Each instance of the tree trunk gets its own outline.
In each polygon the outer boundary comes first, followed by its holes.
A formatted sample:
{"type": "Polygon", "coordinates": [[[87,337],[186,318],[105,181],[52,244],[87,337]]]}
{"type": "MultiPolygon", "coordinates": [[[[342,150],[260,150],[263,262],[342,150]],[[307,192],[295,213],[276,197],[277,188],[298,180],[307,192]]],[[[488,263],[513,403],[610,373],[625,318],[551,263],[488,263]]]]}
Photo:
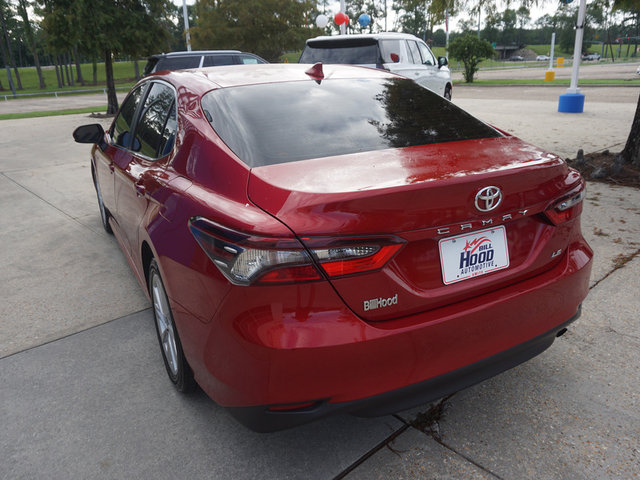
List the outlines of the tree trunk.
{"type": "Polygon", "coordinates": [[[69,73],[69,69],[65,54],[62,54],[60,58],[61,58],[61,70],[63,67],[63,73],[66,74],[66,81],[68,86],[72,86],[72,81],[70,76],[69,73]]]}
{"type": "Polygon", "coordinates": [[[14,71],[16,76],[17,88],[18,90],[22,90],[22,86],[20,77],[17,69],[13,60],[13,56],[10,42],[7,30],[4,16],[0,9],[0,20],[2,25],[3,35],[6,43],[7,53],[5,60],[5,65],[8,72],[11,67],[14,67],[14,71]]]}
{"type": "Polygon", "coordinates": [[[112,53],[110,49],[105,49],[105,70],[106,76],[107,98],[108,101],[107,114],[116,114],[118,110],[118,102],[115,87],[111,54],[112,53]]]}
{"type": "Polygon", "coordinates": [[[45,89],[46,87],[40,63],[36,44],[27,11],[27,0],[19,0],[18,5],[18,11],[23,21],[28,46],[34,58],[34,62],[39,80],[39,89],[45,89]]]}
{"type": "Polygon", "coordinates": [[[57,79],[58,88],[62,88],[63,86],[63,78],[59,69],[58,64],[57,56],[52,59],[53,61],[51,62],[54,66],[57,79]]]}
{"type": "Polygon", "coordinates": [[[137,59],[134,60],[134,64],[135,76],[136,80],[139,80],[140,78],[140,71],[138,61],[137,59]]]}
{"type": "Polygon", "coordinates": [[[625,163],[632,163],[635,167],[640,167],[640,96],[639,96],[636,110],[629,135],[624,149],[620,154],[625,163]]]}
{"type": "Polygon", "coordinates": [[[77,74],[76,81],[79,83],[84,86],[85,84],[81,69],[81,65],[79,60],[78,49],[77,45],[75,45],[73,51],[73,55],[76,67],[76,76],[77,74]]]}
{"type": "Polygon", "coordinates": [[[97,85],[97,62],[95,58],[93,58],[92,61],[92,67],[93,81],[93,85],[97,85]]]}
{"type": "Polygon", "coordinates": [[[19,72],[18,68],[14,64],[14,72],[16,79],[17,85],[17,89],[19,90],[23,90],[23,89],[19,72]]]}

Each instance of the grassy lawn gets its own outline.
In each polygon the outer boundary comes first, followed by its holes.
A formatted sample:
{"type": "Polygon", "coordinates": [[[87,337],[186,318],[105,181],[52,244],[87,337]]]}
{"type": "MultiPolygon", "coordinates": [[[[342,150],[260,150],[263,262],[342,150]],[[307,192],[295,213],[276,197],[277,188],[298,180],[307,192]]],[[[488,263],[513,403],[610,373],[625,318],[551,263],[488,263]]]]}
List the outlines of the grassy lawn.
{"type": "MultiPolygon", "coordinates": [[[[17,94],[30,93],[38,93],[69,90],[75,90],[92,89],[104,87],[106,81],[104,63],[97,63],[97,85],[92,85],[93,77],[93,73],[92,64],[81,64],[81,71],[85,81],[85,87],[77,83],[75,86],[66,86],[59,89],[54,67],[48,66],[43,68],[43,74],[46,86],[44,90],[40,90],[37,73],[35,67],[26,67],[18,69],[22,83],[23,90],[18,90],[15,76],[12,69],[12,75],[17,94]]],[[[135,75],[134,62],[130,61],[123,61],[121,62],[114,62],[113,67],[116,86],[131,86],[136,82],[135,75]]],[[[3,70],[1,78],[4,90],[0,90],[1,94],[11,93],[5,71],[3,70]]],[[[144,69],[145,61],[139,61],[140,70],[144,69]]]]}
{"type": "Polygon", "coordinates": [[[68,109],[53,111],[30,112],[18,113],[0,114],[0,121],[5,120],[10,120],[27,118],[31,118],[55,116],[90,113],[102,113],[106,111],[107,105],[102,106],[104,107],[89,107],[73,109],[68,109]]]}

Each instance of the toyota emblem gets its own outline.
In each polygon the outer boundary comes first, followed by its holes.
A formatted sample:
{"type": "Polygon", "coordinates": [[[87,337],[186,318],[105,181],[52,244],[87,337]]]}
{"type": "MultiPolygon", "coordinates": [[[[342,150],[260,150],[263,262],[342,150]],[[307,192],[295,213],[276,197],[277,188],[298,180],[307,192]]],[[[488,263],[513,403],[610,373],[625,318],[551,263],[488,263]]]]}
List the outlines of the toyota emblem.
{"type": "Polygon", "coordinates": [[[501,203],[502,197],[502,193],[499,187],[493,186],[483,187],[476,195],[475,198],[475,205],[478,210],[482,212],[488,212],[494,209],[501,203]]]}

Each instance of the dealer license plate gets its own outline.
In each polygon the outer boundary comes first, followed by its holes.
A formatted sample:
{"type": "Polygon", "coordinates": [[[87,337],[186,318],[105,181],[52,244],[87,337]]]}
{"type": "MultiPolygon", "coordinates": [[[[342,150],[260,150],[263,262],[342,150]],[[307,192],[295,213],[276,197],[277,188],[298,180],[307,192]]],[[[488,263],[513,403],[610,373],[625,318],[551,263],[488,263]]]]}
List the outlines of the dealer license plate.
{"type": "Polygon", "coordinates": [[[509,264],[509,257],[505,226],[497,226],[489,229],[442,239],[439,242],[439,251],[444,284],[450,284],[476,277],[507,268],[509,264]]]}

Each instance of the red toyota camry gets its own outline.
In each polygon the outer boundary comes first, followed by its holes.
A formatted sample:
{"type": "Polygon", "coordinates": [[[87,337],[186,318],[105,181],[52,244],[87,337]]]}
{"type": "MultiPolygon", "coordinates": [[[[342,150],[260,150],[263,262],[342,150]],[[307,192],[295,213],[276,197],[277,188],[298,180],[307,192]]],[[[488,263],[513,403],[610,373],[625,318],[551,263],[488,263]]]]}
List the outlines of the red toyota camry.
{"type": "Polygon", "coordinates": [[[139,281],[152,300],[160,346],[169,377],[179,390],[188,391],[196,382],[214,400],[252,430],[270,431],[298,425],[341,410],[369,417],[407,409],[479,382],[541,353],[577,318],[588,289],[592,252],[579,231],[585,181],[560,158],[483,123],[446,100],[406,78],[374,69],[316,64],[225,67],[158,74],[145,78],[131,91],[107,133],[98,125],[81,126],[73,133],[78,142],[93,143],[91,167],[104,227],[113,232],[139,281]]]}

